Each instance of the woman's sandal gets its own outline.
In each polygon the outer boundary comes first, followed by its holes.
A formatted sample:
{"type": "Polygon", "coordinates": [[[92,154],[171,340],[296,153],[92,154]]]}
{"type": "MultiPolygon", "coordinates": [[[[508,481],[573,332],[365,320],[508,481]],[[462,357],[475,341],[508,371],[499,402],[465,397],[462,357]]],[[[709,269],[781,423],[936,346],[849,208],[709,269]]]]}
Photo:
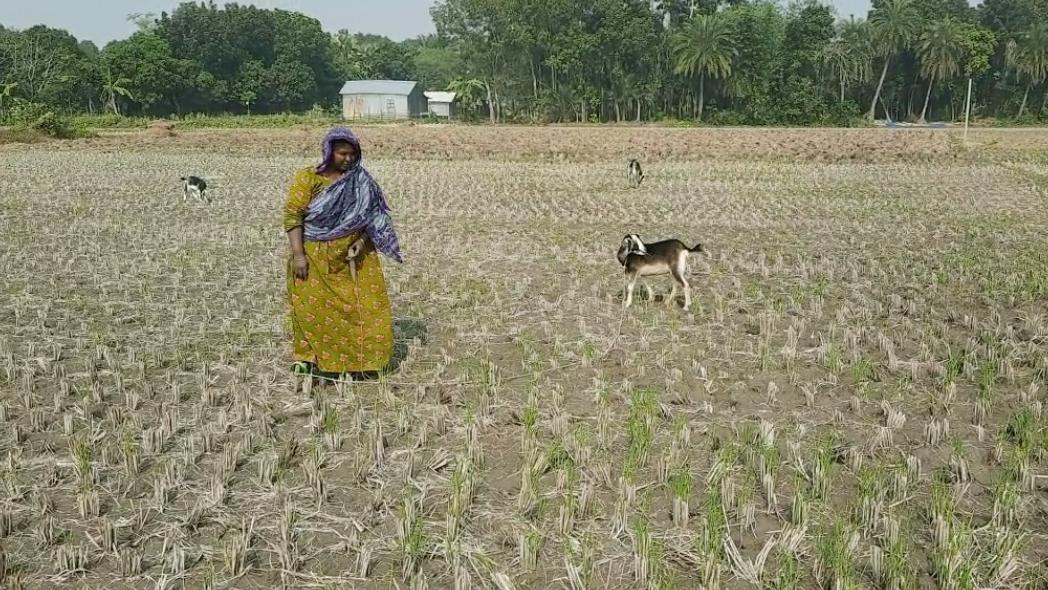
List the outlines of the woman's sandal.
{"type": "Polygon", "coordinates": [[[306,361],[298,361],[292,365],[292,373],[299,375],[309,375],[323,380],[332,381],[356,382],[367,381],[373,381],[379,378],[380,373],[376,371],[338,373],[319,371],[314,363],[306,361]]]}

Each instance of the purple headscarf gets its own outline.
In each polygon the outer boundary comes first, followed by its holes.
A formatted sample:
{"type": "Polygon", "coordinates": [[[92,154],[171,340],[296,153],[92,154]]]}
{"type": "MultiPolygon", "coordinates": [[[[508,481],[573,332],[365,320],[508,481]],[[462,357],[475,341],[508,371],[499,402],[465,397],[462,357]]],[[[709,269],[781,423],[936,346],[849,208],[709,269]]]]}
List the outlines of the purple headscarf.
{"type": "Polygon", "coordinates": [[[379,252],[399,262],[403,262],[396,233],[393,227],[388,204],[380,186],[363,166],[363,157],[358,139],[348,128],[333,128],[323,140],[323,159],[315,169],[322,173],[331,167],[335,142],[343,141],[351,143],[359,156],[349,169],[312,201],[306,210],[304,221],[304,238],[313,241],[327,241],[341,238],[363,229],[379,252]]]}

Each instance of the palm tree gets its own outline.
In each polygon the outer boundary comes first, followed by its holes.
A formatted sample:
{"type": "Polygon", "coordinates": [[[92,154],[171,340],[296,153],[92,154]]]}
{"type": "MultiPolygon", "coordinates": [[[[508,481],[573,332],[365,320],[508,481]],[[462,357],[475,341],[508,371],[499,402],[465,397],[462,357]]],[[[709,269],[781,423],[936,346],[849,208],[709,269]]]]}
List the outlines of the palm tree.
{"type": "Polygon", "coordinates": [[[691,19],[683,30],[675,36],[673,46],[676,59],[675,73],[687,75],[699,74],[699,100],[697,117],[701,121],[704,105],[704,89],[706,77],[721,79],[729,77],[732,71],[732,61],[737,52],[733,46],[727,22],[719,13],[697,15],[691,19]]]}
{"type": "Polygon", "coordinates": [[[1026,32],[1019,36],[1018,40],[1009,42],[1007,49],[1007,61],[1017,74],[1027,78],[1027,84],[1023,99],[1017,116],[1021,118],[1024,114],[1031,88],[1048,78],[1048,25],[1039,22],[1026,32]]]}
{"type": "Polygon", "coordinates": [[[850,22],[843,25],[836,36],[824,47],[821,56],[822,65],[839,81],[839,101],[844,103],[846,87],[849,83],[867,81],[870,76],[870,48],[868,40],[868,28],[863,22],[850,22]]]}
{"type": "Polygon", "coordinates": [[[919,118],[920,124],[925,122],[933,84],[937,80],[943,80],[957,74],[960,68],[960,64],[964,50],[964,34],[957,21],[948,16],[942,20],[932,24],[921,36],[917,46],[917,53],[921,63],[921,74],[929,80],[924,105],[919,118]]]}
{"type": "Polygon", "coordinates": [[[631,107],[636,106],[633,110],[636,114],[636,120],[640,122],[642,103],[645,91],[643,81],[637,73],[626,68],[616,68],[613,73],[611,84],[617,123],[628,119],[631,112],[631,107]]]}
{"type": "Polygon", "coordinates": [[[912,0],[885,0],[873,12],[870,18],[870,22],[873,28],[875,48],[880,55],[884,57],[884,63],[881,75],[867,116],[871,120],[875,117],[876,106],[881,94],[891,58],[897,53],[908,46],[915,34],[918,23],[918,15],[912,0]]]}
{"type": "Polygon", "coordinates": [[[853,63],[849,49],[843,37],[837,35],[829,41],[823,49],[820,58],[824,67],[832,72],[839,82],[840,98],[840,102],[845,101],[845,92],[846,84],[851,78],[851,74],[853,63]]]}

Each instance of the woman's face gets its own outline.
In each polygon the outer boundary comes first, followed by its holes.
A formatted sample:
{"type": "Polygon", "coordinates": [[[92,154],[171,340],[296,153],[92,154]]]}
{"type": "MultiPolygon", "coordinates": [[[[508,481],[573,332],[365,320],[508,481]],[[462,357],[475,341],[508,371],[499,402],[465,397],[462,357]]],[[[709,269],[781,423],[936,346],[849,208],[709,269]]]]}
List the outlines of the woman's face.
{"type": "Polygon", "coordinates": [[[340,142],[333,145],[332,156],[332,167],[336,170],[343,172],[347,171],[354,163],[358,156],[356,148],[353,145],[346,142],[340,142]]]}

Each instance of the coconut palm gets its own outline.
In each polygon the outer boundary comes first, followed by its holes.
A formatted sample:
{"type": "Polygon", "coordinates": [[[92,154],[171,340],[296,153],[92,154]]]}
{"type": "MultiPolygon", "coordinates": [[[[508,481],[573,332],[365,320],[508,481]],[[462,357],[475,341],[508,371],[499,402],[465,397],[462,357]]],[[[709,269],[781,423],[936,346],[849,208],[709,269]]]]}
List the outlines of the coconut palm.
{"type": "Polygon", "coordinates": [[[883,69],[867,117],[872,120],[875,116],[876,106],[880,97],[891,59],[896,54],[910,45],[917,30],[918,24],[918,14],[912,0],[884,0],[872,13],[869,20],[873,29],[874,47],[878,54],[884,57],[883,69]]]}
{"type": "Polygon", "coordinates": [[[705,82],[706,78],[721,79],[728,78],[732,71],[732,61],[737,52],[733,46],[727,22],[719,13],[695,15],[675,37],[673,47],[676,60],[675,72],[679,74],[699,76],[699,100],[697,117],[701,120],[703,111],[705,82]]]}
{"type": "Polygon", "coordinates": [[[925,122],[931,93],[934,83],[938,80],[944,80],[958,73],[964,52],[964,33],[959,24],[956,20],[948,16],[942,20],[931,24],[921,36],[916,47],[918,56],[921,62],[921,75],[928,79],[928,86],[924,103],[919,119],[921,123],[925,122]]]}
{"type": "Polygon", "coordinates": [[[1048,24],[1038,23],[1021,35],[1017,40],[1009,42],[1007,49],[1007,60],[1010,67],[1020,76],[1026,78],[1027,84],[1018,115],[1020,118],[1024,114],[1031,88],[1048,78],[1048,24]]]}
{"type": "Polygon", "coordinates": [[[829,41],[823,49],[821,56],[822,66],[839,82],[839,102],[844,102],[847,85],[856,82],[863,82],[870,78],[871,50],[869,42],[869,27],[863,21],[846,23],[840,27],[838,34],[829,41]]]}

